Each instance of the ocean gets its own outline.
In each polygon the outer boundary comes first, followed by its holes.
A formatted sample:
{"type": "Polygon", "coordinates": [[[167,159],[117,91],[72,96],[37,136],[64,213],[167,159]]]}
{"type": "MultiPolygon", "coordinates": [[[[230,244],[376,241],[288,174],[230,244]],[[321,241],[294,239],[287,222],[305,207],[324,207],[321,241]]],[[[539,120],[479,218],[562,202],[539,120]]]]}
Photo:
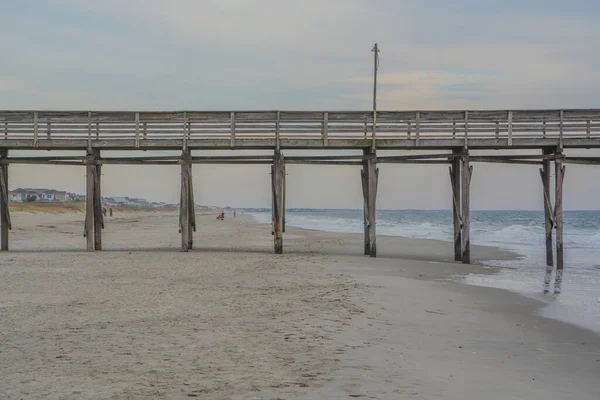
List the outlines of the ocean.
{"type": "MultiPolygon", "coordinates": [[[[564,211],[564,252],[565,269],[561,295],[542,295],[545,261],[544,215],[542,211],[471,211],[471,240],[473,244],[488,245],[510,250],[521,255],[521,259],[508,261],[490,260],[487,264],[496,266],[509,267],[494,275],[470,275],[462,280],[468,284],[506,289],[543,301],[546,305],[540,312],[542,316],[568,322],[600,333],[600,211],[564,211]]],[[[377,210],[377,233],[381,235],[453,241],[452,210],[377,210]]],[[[334,232],[363,233],[363,210],[286,210],[286,224],[293,227],[334,232]]],[[[271,223],[271,212],[255,210],[252,214],[259,222],[271,223]]]]}

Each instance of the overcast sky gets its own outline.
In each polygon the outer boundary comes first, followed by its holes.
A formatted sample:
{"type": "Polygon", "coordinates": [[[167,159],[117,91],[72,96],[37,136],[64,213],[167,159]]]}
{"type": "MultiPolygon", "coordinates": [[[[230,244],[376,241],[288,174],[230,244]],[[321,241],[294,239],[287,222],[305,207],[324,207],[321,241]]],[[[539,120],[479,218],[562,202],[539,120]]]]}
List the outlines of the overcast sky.
{"type": "MultiPolygon", "coordinates": [[[[78,0],[18,1],[0,0],[0,109],[76,109],[109,110],[245,109],[358,110],[371,108],[372,46],[377,41],[381,49],[379,109],[600,108],[600,5],[597,1],[513,0],[502,1],[302,0],[170,0],[88,1],[78,0]]],[[[447,166],[382,165],[380,177],[378,208],[450,208],[451,201],[447,166]]],[[[269,166],[194,166],[195,198],[201,204],[266,207],[270,205],[269,166]]],[[[476,165],[472,185],[472,207],[479,209],[540,209],[542,205],[540,177],[535,166],[476,165]]],[[[362,207],[358,167],[288,166],[289,207],[362,207]]],[[[103,170],[103,195],[127,195],[174,202],[179,198],[179,170],[175,167],[106,166],[103,170]]],[[[84,167],[11,166],[10,187],[44,187],[85,192],[84,167]]],[[[600,209],[600,167],[568,166],[565,184],[565,207],[569,209],[600,209]]],[[[585,155],[600,155],[587,150],[585,155]]]]}

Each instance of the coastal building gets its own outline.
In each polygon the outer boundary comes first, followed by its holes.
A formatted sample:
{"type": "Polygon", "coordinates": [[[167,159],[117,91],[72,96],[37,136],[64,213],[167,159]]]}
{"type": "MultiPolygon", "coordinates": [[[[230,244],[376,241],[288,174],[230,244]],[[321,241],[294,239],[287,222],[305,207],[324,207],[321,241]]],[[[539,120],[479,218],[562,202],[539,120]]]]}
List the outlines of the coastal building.
{"type": "Polygon", "coordinates": [[[50,202],[63,202],[67,200],[67,195],[66,191],[62,191],[51,189],[18,188],[9,192],[9,201],[14,202],[39,201],[50,202]]]}

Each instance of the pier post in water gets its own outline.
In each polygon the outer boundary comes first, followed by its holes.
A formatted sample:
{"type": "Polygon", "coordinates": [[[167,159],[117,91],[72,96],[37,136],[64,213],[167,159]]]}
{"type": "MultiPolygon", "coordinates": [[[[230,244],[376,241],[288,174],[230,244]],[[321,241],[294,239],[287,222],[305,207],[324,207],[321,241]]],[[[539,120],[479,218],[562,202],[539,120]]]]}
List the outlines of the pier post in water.
{"type": "MultiPolygon", "coordinates": [[[[540,171],[542,181],[543,189],[544,212],[545,218],[545,235],[546,257],[546,267],[544,281],[544,293],[549,293],[552,273],[554,263],[553,256],[553,243],[552,230],[554,226],[554,222],[553,211],[551,202],[550,183],[550,176],[551,160],[545,157],[542,161],[542,167],[540,171]]],[[[554,150],[545,148],[543,150],[543,155],[547,156],[552,154],[554,150]]]]}
{"type": "Polygon", "coordinates": [[[285,168],[284,157],[280,151],[275,151],[274,160],[271,170],[273,208],[272,210],[274,245],[274,250],[275,254],[283,254],[283,236],[282,232],[283,224],[283,206],[283,192],[285,168]]]}
{"type": "Polygon", "coordinates": [[[461,158],[462,168],[462,180],[461,184],[462,190],[461,196],[462,204],[462,263],[466,264],[470,264],[470,190],[470,186],[473,168],[470,164],[468,151],[465,150],[461,158]]]}
{"type": "Polygon", "coordinates": [[[376,166],[376,153],[370,149],[364,149],[363,152],[366,158],[363,162],[363,168],[361,172],[362,187],[364,204],[364,254],[372,257],[376,257],[376,200],[378,181],[378,176],[379,170],[376,166]]]}
{"type": "Polygon", "coordinates": [[[453,153],[455,156],[452,160],[450,171],[450,176],[452,189],[453,209],[454,246],[454,261],[462,261],[462,230],[461,207],[461,161],[458,155],[463,151],[460,149],[453,149],[453,153]]]}
{"type": "Polygon", "coordinates": [[[563,164],[563,157],[562,153],[556,153],[555,164],[555,216],[554,216],[556,227],[556,265],[557,267],[555,281],[554,293],[557,294],[561,293],[562,280],[563,276],[563,201],[562,197],[564,176],[565,172],[565,167],[563,164]]]}
{"type": "MultiPolygon", "coordinates": [[[[12,229],[9,210],[8,183],[8,163],[1,163],[0,166],[0,251],[8,251],[9,245],[9,230],[12,229]]],[[[8,149],[0,149],[0,160],[5,161],[8,155],[8,149]]]]}

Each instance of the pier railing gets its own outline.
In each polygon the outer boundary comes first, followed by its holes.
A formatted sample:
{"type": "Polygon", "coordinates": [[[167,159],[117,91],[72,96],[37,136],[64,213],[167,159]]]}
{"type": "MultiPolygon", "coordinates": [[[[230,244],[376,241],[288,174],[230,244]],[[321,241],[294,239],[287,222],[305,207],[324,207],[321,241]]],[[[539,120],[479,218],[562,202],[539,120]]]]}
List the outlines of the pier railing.
{"type": "Polygon", "coordinates": [[[330,141],[354,139],[413,139],[418,144],[421,140],[434,139],[504,139],[509,147],[515,138],[600,138],[600,109],[567,109],[559,110],[442,111],[380,111],[376,113],[368,111],[332,112],[316,111],[293,111],[143,112],[49,111],[0,111],[0,140],[32,140],[36,143],[49,140],[134,140],[137,146],[145,140],[198,140],[209,139],[230,140],[233,144],[236,139],[290,139],[295,140],[322,139],[325,147],[330,141]]]}

